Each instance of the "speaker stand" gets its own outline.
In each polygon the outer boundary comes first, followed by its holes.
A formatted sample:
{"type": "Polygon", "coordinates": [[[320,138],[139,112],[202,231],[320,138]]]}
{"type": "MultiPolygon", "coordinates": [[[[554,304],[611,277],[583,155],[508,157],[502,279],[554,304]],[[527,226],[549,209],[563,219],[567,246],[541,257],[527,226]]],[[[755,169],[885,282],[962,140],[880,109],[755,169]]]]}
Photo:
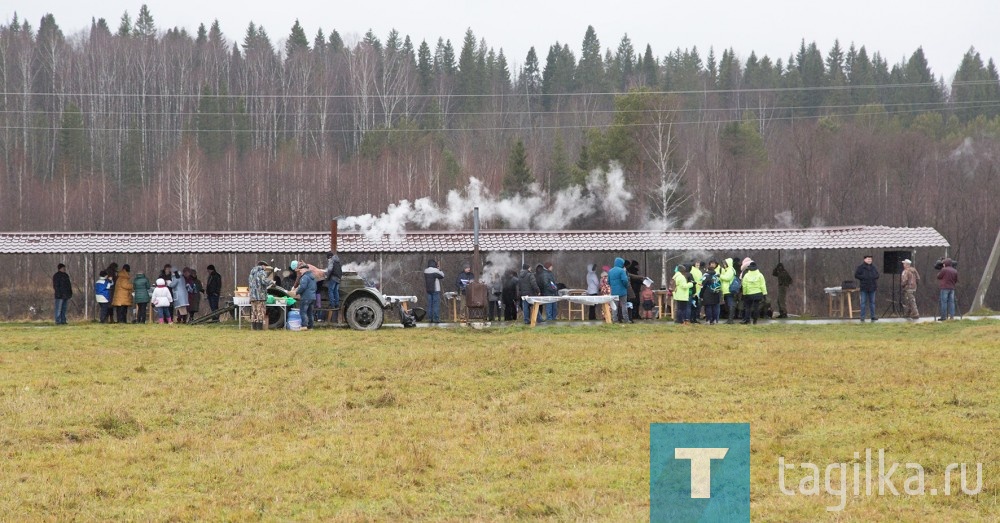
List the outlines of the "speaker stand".
{"type": "Polygon", "coordinates": [[[902,302],[903,294],[901,288],[901,279],[899,274],[892,274],[891,293],[891,300],[890,304],[886,306],[885,310],[882,312],[881,317],[900,317],[903,311],[903,306],[902,302]]]}

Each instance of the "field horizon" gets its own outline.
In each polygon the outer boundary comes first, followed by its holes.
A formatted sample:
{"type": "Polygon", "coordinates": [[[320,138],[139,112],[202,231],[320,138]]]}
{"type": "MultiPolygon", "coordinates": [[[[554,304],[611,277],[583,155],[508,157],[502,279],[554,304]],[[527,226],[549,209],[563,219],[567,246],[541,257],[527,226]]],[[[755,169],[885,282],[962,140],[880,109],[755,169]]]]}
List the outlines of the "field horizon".
{"type": "MultiPolygon", "coordinates": [[[[1000,321],[973,322],[683,327],[665,324],[490,329],[385,329],[374,332],[335,330],[256,332],[225,327],[0,324],[0,444],[0,520],[134,519],[151,520],[491,520],[520,519],[633,521],[649,519],[649,424],[699,421],[751,424],[751,512],[753,521],[803,521],[1000,520],[1000,454],[996,435],[1000,433],[1000,321]],[[850,464],[867,449],[883,449],[889,461],[922,463],[928,489],[942,489],[948,463],[982,463],[982,486],[977,495],[847,496],[843,511],[827,511],[842,501],[835,495],[786,495],[778,487],[778,461],[850,464]]],[[[786,484],[797,492],[803,472],[795,469],[786,484]]],[[[896,473],[897,489],[911,475],[896,473]]]]}

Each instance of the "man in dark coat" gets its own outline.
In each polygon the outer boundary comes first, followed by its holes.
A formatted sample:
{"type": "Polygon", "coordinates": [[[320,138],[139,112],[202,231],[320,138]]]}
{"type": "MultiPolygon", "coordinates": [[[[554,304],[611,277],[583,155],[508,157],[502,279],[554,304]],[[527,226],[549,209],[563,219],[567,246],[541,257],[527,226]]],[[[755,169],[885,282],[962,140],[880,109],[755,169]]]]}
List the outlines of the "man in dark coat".
{"type": "Polygon", "coordinates": [[[877,288],[877,281],[880,275],[878,270],[873,264],[873,257],[867,254],[863,259],[863,263],[856,268],[855,275],[855,279],[859,280],[859,285],[861,301],[860,308],[860,320],[864,323],[866,311],[870,311],[870,317],[872,322],[877,321],[875,309],[875,295],[877,288]]]}
{"type": "Polygon", "coordinates": [[[54,305],[54,316],[55,324],[59,325],[63,325],[67,324],[66,313],[68,305],[68,301],[72,296],[72,286],[64,264],[59,263],[57,267],[57,272],[53,275],[54,305]]]}
{"type": "Polygon", "coordinates": [[[216,270],[215,266],[211,264],[207,266],[208,274],[206,289],[206,295],[212,312],[216,311],[219,307],[219,303],[222,287],[222,280],[221,276],[216,270]]]}
{"type": "Polygon", "coordinates": [[[778,286],[777,301],[778,311],[779,313],[778,318],[787,318],[786,299],[788,287],[792,284],[793,281],[791,276],[780,261],[773,270],[772,275],[777,278],[778,286]]]}
{"type": "Polygon", "coordinates": [[[632,308],[629,312],[629,318],[634,320],[638,318],[639,304],[639,297],[645,276],[639,274],[640,267],[638,260],[631,260],[625,267],[630,284],[629,302],[632,303],[632,308]]]}
{"type": "MultiPolygon", "coordinates": [[[[541,273],[539,280],[540,284],[539,286],[542,296],[558,296],[558,286],[554,275],[552,262],[546,262],[542,266],[541,273]]],[[[558,313],[558,303],[545,304],[546,315],[546,319],[553,321],[557,319],[558,313]]]]}
{"type": "MultiPolygon", "coordinates": [[[[531,273],[529,264],[523,264],[522,269],[518,276],[517,290],[520,297],[529,296],[536,296],[540,295],[540,289],[535,275],[531,273]]],[[[522,310],[522,314],[525,324],[530,324],[530,315],[531,305],[526,301],[521,298],[522,310]]],[[[539,310],[539,316],[542,314],[539,310]]]]}
{"type": "Polygon", "coordinates": [[[515,321],[517,317],[517,304],[520,299],[517,295],[517,290],[519,283],[517,272],[512,269],[505,272],[501,281],[502,293],[501,297],[503,304],[504,321],[515,321]]]}

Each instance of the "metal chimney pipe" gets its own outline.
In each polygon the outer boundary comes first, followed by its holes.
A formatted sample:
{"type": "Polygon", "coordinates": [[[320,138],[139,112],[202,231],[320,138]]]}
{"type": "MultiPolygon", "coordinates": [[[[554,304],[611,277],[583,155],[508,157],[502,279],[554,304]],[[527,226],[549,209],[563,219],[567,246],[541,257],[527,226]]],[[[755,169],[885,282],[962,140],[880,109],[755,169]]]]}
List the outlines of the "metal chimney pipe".
{"type": "Polygon", "coordinates": [[[477,247],[479,246],[479,233],[480,229],[479,212],[479,208],[475,206],[473,213],[474,239],[474,246],[477,247]]]}
{"type": "MultiPolygon", "coordinates": [[[[475,206],[473,213],[474,240],[473,251],[473,265],[474,271],[481,271],[483,267],[481,261],[480,255],[479,236],[480,225],[479,214],[479,208],[475,206]]],[[[480,281],[483,275],[480,273],[480,281]]]]}
{"type": "Polygon", "coordinates": [[[337,253],[338,220],[337,219],[332,219],[330,227],[330,250],[337,253]]]}

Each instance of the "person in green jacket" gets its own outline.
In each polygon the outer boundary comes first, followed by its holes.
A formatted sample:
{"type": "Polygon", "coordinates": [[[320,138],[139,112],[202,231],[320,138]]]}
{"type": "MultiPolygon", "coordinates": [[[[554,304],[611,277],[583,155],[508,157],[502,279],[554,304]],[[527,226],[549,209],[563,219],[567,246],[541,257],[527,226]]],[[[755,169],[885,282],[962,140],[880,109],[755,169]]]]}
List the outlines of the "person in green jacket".
{"type": "Polygon", "coordinates": [[[133,280],[133,287],[134,301],[137,306],[137,312],[136,323],[146,323],[148,306],[151,300],[151,286],[149,281],[143,272],[138,272],[133,280]]]}
{"type": "Polygon", "coordinates": [[[683,265],[680,265],[675,268],[675,272],[673,277],[674,287],[673,295],[674,299],[675,315],[675,322],[679,324],[685,324],[689,323],[690,309],[690,291],[693,287],[693,283],[689,278],[689,274],[683,265]]]}
{"type": "Polygon", "coordinates": [[[720,266],[719,275],[722,287],[722,293],[727,309],[728,318],[726,324],[733,324],[736,310],[735,297],[730,291],[730,286],[732,282],[736,277],[736,272],[733,266],[734,258],[725,258],[720,266]]]}
{"type": "Polygon", "coordinates": [[[700,301],[701,283],[703,279],[702,262],[695,260],[691,264],[689,271],[694,283],[694,286],[691,291],[691,308],[690,319],[691,323],[698,323],[701,316],[700,309],[700,301]]]}
{"type": "Polygon", "coordinates": [[[757,323],[760,305],[767,295],[766,281],[764,276],[759,272],[756,262],[751,261],[742,280],[742,287],[744,307],[744,311],[742,324],[757,323]]]}

